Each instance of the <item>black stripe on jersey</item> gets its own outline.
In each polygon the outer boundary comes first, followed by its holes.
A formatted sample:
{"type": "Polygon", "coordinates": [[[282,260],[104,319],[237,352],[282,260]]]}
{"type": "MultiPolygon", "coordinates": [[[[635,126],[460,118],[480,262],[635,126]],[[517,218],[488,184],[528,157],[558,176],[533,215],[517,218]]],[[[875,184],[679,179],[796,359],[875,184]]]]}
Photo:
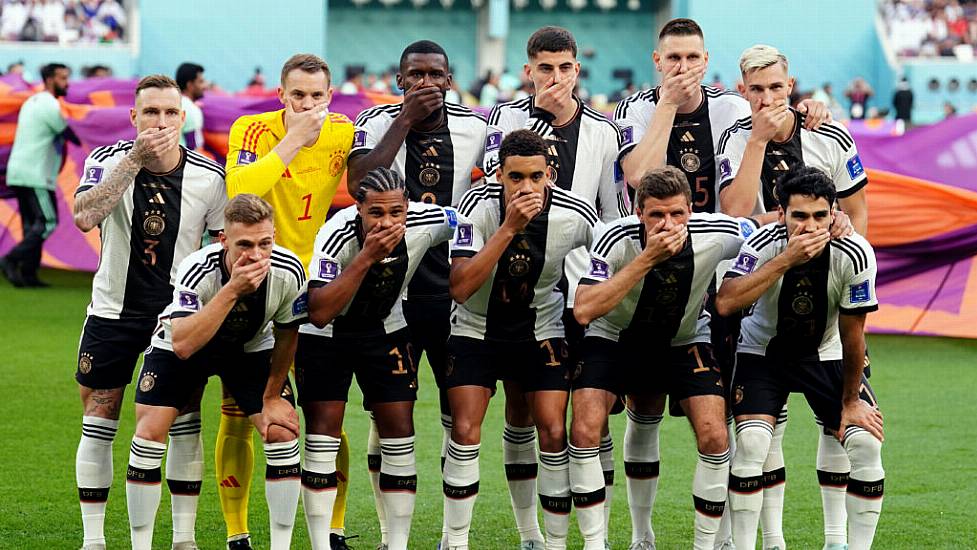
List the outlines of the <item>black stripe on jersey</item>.
{"type": "Polygon", "coordinates": [[[614,123],[601,113],[586,105],[583,105],[582,115],[592,119],[608,125],[616,131],[618,131],[617,127],[614,123]]]}
{"type": "Polygon", "coordinates": [[[535,133],[539,134],[541,136],[545,137],[553,134],[553,127],[547,122],[541,119],[531,117],[530,119],[531,123],[529,129],[535,133]]]}
{"type": "Polygon", "coordinates": [[[431,208],[419,211],[408,211],[406,217],[408,221],[415,219],[437,218],[443,220],[444,218],[443,210],[439,208],[431,208]]]}
{"type": "Polygon", "coordinates": [[[868,260],[866,252],[858,245],[846,239],[830,240],[830,244],[845,254],[852,262],[856,274],[862,273],[868,266],[868,260]]]}
{"type": "Polygon", "coordinates": [[[486,184],[467,193],[463,198],[457,210],[464,216],[470,215],[478,203],[484,200],[498,199],[502,197],[503,186],[496,184],[486,184]]]}
{"type": "Polygon", "coordinates": [[[594,245],[593,249],[594,253],[606,258],[615,245],[621,241],[630,238],[636,238],[640,239],[640,232],[644,227],[640,224],[636,224],[625,226],[619,226],[604,234],[598,242],[594,245]]]}
{"type": "Polygon", "coordinates": [[[617,195],[617,202],[618,212],[620,215],[620,217],[627,217],[632,213],[628,211],[628,206],[625,200],[625,194],[620,192],[617,195]]]}
{"type": "Polygon", "coordinates": [[[837,192],[837,199],[843,199],[849,197],[853,195],[859,191],[868,184],[868,177],[862,177],[856,184],[846,190],[837,192]]]}
{"type": "Polygon", "coordinates": [[[740,96],[740,94],[734,91],[730,90],[722,90],[709,86],[702,86],[703,89],[707,97],[714,98],[726,95],[736,96],[740,96]]]}
{"type": "Polygon", "coordinates": [[[226,176],[225,171],[222,167],[210,159],[191,150],[187,149],[187,162],[216,173],[223,178],[226,176]]]}
{"type": "Polygon", "coordinates": [[[336,252],[342,245],[337,246],[337,241],[348,241],[347,237],[354,234],[359,219],[355,218],[350,220],[341,228],[327,238],[320,251],[328,253],[330,256],[334,256],[336,252]]]}
{"type": "Polygon", "coordinates": [[[732,136],[735,133],[739,130],[752,130],[752,122],[751,117],[744,117],[739,119],[730,127],[724,130],[720,137],[717,148],[717,153],[720,154],[724,153],[728,141],[732,136]]]}
{"type": "Polygon", "coordinates": [[[296,277],[297,285],[300,288],[305,281],[305,270],[300,260],[296,257],[277,250],[273,250],[271,255],[272,265],[277,266],[291,273],[296,277]]]}
{"type": "Polygon", "coordinates": [[[690,220],[687,230],[691,233],[705,234],[710,233],[718,233],[729,234],[738,237],[741,233],[741,229],[737,223],[727,220],[690,220]]]}
{"type": "Polygon", "coordinates": [[[769,230],[763,231],[757,233],[748,241],[750,245],[754,250],[759,251],[776,240],[787,238],[786,227],[779,225],[769,230]]]}
{"type": "Polygon", "coordinates": [[[393,117],[396,117],[402,106],[402,104],[397,104],[393,105],[382,105],[370,108],[360,113],[354,124],[356,126],[362,126],[365,122],[382,114],[388,114],[393,117]]]}
{"type": "Polygon", "coordinates": [[[824,135],[830,138],[840,145],[844,152],[852,147],[853,142],[847,132],[839,127],[832,123],[828,123],[813,131],[818,134],[824,135]]]}
{"type": "Polygon", "coordinates": [[[485,121],[485,117],[480,113],[474,111],[465,106],[449,103],[445,103],[447,113],[452,116],[476,118],[485,121]]]}
{"type": "Polygon", "coordinates": [[[639,92],[626,98],[619,103],[615,110],[614,116],[615,120],[618,120],[626,117],[629,107],[634,103],[641,101],[649,101],[657,103],[654,96],[654,89],[639,92]]]}
{"type": "Polygon", "coordinates": [[[181,285],[191,288],[195,288],[204,273],[211,271],[219,266],[219,262],[222,255],[222,251],[216,251],[208,254],[203,261],[198,263],[186,273],[181,281],[181,285]]]}
{"type": "Polygon", "coordinates": [[[501,116],[501,112],[506,109],[511,109],[524,111],[528,112],[530,109],[531,101],[531,97],[527,97],[520,100],[507,102],[496,105],[490,112],[488,123],[490,125],[497,125],[501,116]]]}
{"type": "Polygon", "coordinates": [[[595,208],[583,200],[568,193],[560,193],[558,188],[554,188],[552,196],[552,204],[558,206],[572,210],[578,213],[592,226],[596,224],[599,218],[598,217],[595,208]]]}
{"type": "Polygon", "coordinates": [[[407,228],[426,226],[433,225],[431,226],[442,225],[444,220],[425,219],[427,220],[408,220],[406,224],[407,228]]]}
{"type": "Polygon", "coordinates": [[[134,142],[126,140],[118,142],[114,145],[110,146],[105,146],[104,150],[100,148],[99,150],[93,151],[91,155],[93,159],[101,162],[121,151],[127,151],[131,149],[134,142]]]}

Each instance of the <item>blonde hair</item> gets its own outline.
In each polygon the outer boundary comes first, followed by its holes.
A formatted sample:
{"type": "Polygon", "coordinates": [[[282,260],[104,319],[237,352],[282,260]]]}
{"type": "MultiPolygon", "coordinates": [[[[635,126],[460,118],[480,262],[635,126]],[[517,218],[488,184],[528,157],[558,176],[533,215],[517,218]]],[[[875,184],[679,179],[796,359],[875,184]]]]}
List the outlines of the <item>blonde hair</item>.
{"type": "Polygon", "coordinates": [[[753,71],[767,68],[778,63],[781,63],[786,73],[788,69],[788,63],[787,59],[777,48],[768,45],[758,44],[744,50],[740,57],[739,66],[742,74],[745,75],[753,71]]]}
{"type": "Polygon", "coordinates": [[[272,219],[274,211],[270,204],[254,194],[240,194],[230,200],[224,210],[225,225],[232,223],[241,223],[247,225],[253,225],[266,220],[272,219]]]}

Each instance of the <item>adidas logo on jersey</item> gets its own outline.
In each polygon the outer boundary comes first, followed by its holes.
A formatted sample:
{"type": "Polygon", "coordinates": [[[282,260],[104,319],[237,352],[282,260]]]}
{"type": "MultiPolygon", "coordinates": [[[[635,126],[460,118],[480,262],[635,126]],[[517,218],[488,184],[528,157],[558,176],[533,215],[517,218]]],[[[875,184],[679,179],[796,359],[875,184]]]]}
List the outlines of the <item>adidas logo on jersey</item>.
{"type": "Polygon", "coordinates": [[[149,201],[150,203],[155,204],[161,204],[159,205],[165,204],[163,197],[161,192],[157,192],[149,201]]]}
{"type": "Polygon", "coordinates": [[[693,136],[690,131],[686,131],[681,137],[679,141],[687,143],[695,141],[693,136]]]}
{"type": "Polygon", "coordinates": [[[786,161],[784,160],[780,160],[774,167],[773,169],[777,171],[788,171],[790,168],[786,161]]]}
{"type": "Polygon", "coordinates": [[[434,146],[429,146],[422,154],[422,156],[427,157],[434,157],[438,156],[438,152],[434,146]]]}
{"type": "Polygon", "coordinates": [[[232,311],[237,312],[247,312],[248,310],[247,304],[243,302],[239,302],[233,307],[232,311]]]}

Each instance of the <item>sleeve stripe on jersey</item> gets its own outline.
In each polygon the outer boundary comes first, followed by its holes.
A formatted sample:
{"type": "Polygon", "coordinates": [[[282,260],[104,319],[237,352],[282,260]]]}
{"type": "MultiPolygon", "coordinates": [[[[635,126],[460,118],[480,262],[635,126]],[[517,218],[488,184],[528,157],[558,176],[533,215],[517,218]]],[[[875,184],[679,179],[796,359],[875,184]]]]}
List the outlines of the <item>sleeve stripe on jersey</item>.
{"type": "Polygon", "coordinates": [[[549,136],[553,134],[553,130],[552,126],[548,123],[541,119],[531,117],[529,120],[531,123],[529,127],[530,130],[542,136],[549,136]]]}
{"type": "Polygon", "coordinates": [[[640,234],[643,229],[642,224],[634,224],[636,225],[621,226],[614,231],[604,235],[610,239],[604,238],[599,245],[594,247],[594,252],[600,256],[606,258],[618,242],[629,239],[640,240],[640,234]]]}
{"type": "Polygon", "coordinates": [[[92,158],[98,162],[102,162],[120,152],[129,151],[133,145],[133,141],[120,141],[116,144],[111,146],[105,146],[110,148],[91,153],[92,158]]]}
{"type": "Polygon", "coordinates": [[[224,170],[222,166],[213,160],[208,157],[197,152],[193,150],[187,149],[188,158],[193,158],[194,160],[198,160],[209,166],[216,168],[220,170],[222,175],[224,174],[224,170]]]}
{"type": "Polygon", "coordinates": [[[513,101],[497,104],[490,112],[488,124],[493,126],[498,125],[503,110],[510,109],[525,111],[529,111],[532,97],[527,97],[520,100],[513,101]]]}
{"type": "Polygon", "coordinates": [[[220,250],[206,255],[204,261],[198,263],[186,273],[181,281],[181,285],[191,288],[195,288],[203,278],[205,274],[218,268],[221,254],[220,250]]]}
{"type": "Polygon", "coordinates": [[[406,218],[407,223],[409,224],[413,222],[426,222],[430,221],[436,223],[444,223],[445,217],[443,213],[439,211],[429,211],[427,212],[419,213],[412,216],[409,212],[406,218]]]}
{"type": "Polygon", "coordinates": [[[357,221],[355,218],[348,221],[345,226],[328,237],[324,243],[321,251],[326,253],[330,256],[335,256],[336,251],[338,251],[337,245],[337,241],[347,241],[346,237],[355,235],[357,221]]]}
{"type": "Polygon", "coordinates": [[[749,245],[754,248],[754,250],[759,251],[776,240],[786,238],[786,227],[781,225],[775,225],[773,228],[764,230],[763,227],[749,239],[749,245]]]}
{"type": "Polygon", "coordinates": [[[736,96],[740,96],[740,94],[734,91],[730,90],[720,90],[716,88],[709,86],[702,86],[707,96],[711,98],[714,98],[726,95],[736,96]]]}
{"type": "Polygon", "coordinates": [[[854,143],[847,131],[837,126],[833,123],[826,123],[819,128],[814,132],[833,138],[846,151],[851,148],[854,143]]]}
{"type": "Polygon", "coordinates": [[[752,129],[752,122],[751,117],[745,117],[740,119],[739,119],[730,127],[724,130],[718,143],[717,154],[721,154],[725,152],[725,148],[730,138],[739,130],[745,130],[752,129]]]}
{"type": "Polygon", "coordinates": [[[260,137],[270,130],[263,123],[259,123],[260,125],[259,129],[255,132],[253,132],[248,145],[247,150],[251,152],[256,152],[260,137]]]}
{"type": "Polygon", "coordinates": [[[373,118],[385,113],[392,117],[396,117],[399,114],[402,104],[396,104],[394,105],[382,105],[370,108],[360,113],[355,122],[355,127],[360,127],[373,118]]]}
{"type": "Polygon", "coordinates": [[[405,227],[409,228],[425,226],[431,225],[432,226],[443,225],[443,217],[441,220],[425,219],[416,219],[414,220],[408,219],[405,227]]]}
{"type": "Polygon", "coordinates": [[[837,191],[837,198],[842,199],[848,198],[858,192],[868,184],[868,178],[863,174],[859,181],[849,188],[843,191],[837,191]]]}
{"type": "Polygon", "coordinates": [[[861,273],[868,268],[868,259],[867,254],[864,249],[848,239],[831,240],[831,245],[844,252],[852,261],[854,265],[856,274],[861,273]]]}
{"type": "Polygon", "coordinates": [[[731,220],[714,220],[690,219],[688,225],[689,229],[709,230],[713,229],[718,230],[733,230],[739,233],[740,231],[740,227],[738,223],[731,220]]]}
{"type": "Polygon", "coordinates": [[[305,276],[304,277],[305,269],[298,257],[286,249],[277,250],[273,248],[272,254],[272,258],[291,264],[302,273],[302,279],[304,282],[305,276]]]}
{"type": "Polygon", "coordinates": [[[273,251],[271,259],[271,266],[284,270],[294,276],[296,280],[297,288],[301,288],[304,283],[305,279],[304,269],[301,268],[297,261],[293,261],[294,259],[284,255],[278,255],[273,251]]]}
{"type": "Polygon", "coordinates": [[[631,214],[628,210],[626,201],[625,200],[623,192],[619,192],[617,198],[617,202],[619,213],[621,217],[626,217],[631,214]]]}
{"type": "Polygon", "coordinates": [[[568,210],[572,210],[581,216],[588,223],[592,226],[597,225],[597,220],[599,219],[593,207],[588,204],[581,205],[580,203],[566,200],[561,197],[553,196],[553,206],[559,206],[568,210]]]}
{"type": "Polygon", "coordinates": [[[251,134],[260,127],[260,121],[255,121],[250,123],[243,134],[242,139],[241,148],[244,150],[249,150],[248,145],[250,141],[251,134]]]}
{"type": "Polygon", "coordinates": [[[435,206],[430,207],[422,210],[409,210],[406,215],[407,219],[416,218],[421,218],[434,217],[442,219],[444,218],[444,209],[435,206]]]}
{"type": "Polygon", "coordinates": [[[688,234],[728,234],[734,236],[740,236],[741,232],[737,229],[738,230],[734,230],[727,228],[720,228],[716,227],[710,228],[696,228],[690,226],[688,230],[688,234]]]}
{"type": "Polygon", "coordinates": [[[465,194],[459,205],[458,210],[462,215],[467,216],[471,214],[475,207],[480,201],[501,196],[502,185],[493,184],[486,184],[478,188],[474,188],[465,194]]]}
{"type": "Polygon", "coordinates": [[[651,89],[636,93],[626,98],[617,105],[614,115],[615,120],[619,120],[627,116],[627,112],[631,105],[640,101],[649,101],[654,102],[654,89],[651,89]]]}
{"type": "Polygon", "coordinates": [[[193,165],[212,172],[218,175],[222,178],[225,178],[225,173],[223,169],[211,161],[204,161],[196,159],[188,154],[186,158],[186,162],[193,165]]]}
{"type": "Polygon", "coordinates": [[[618,132],[618,128],[614,123],[601,113],[588,106],[584,105],[583,110],[583,115],[589,118],[594,120],[608,125],[615,130],[615,134],[618,132]]]}
{"type": "Polygon", "coordinates": [[[467,107],[460,105],[449,103],[445,103],[447,114],[456,116],[476,118],[485,121],[485,117],[480,113],[474,111],[467,107]]]}

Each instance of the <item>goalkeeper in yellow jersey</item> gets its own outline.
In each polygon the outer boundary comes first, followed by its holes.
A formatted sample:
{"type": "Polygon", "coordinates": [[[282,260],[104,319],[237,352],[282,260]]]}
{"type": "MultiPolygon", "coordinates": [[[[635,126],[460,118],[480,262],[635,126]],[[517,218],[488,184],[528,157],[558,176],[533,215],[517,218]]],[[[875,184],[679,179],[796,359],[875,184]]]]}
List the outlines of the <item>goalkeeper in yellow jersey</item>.
{"type": "MultiPolygon", "coordinates": [[[[320,58],[311,54],[298,54],[291,57],[282,67],[279,97],[284,106],[281,110],[240,117],[231,128],[226,162],[227,188],[230,197],[243,193],[257,194],[274,207],[275,242],[295,252],[307,268],[312,255],[315,236],[324,221],[346,166],[347,158],[353,142],[353,125],[347,117],[327,111],[332,95],[329,66],[320,58]]],[[[216,466],[220,500],[226,523],[229,550],[251,549],[247,521],[248,498],[253,467],[252,429],[248,420],[225,391],[216,451],[216,466]]],[[[343,532],[346,503],[346,477],[349,471],[348,442],[344,432],[337,465],[339,483],[329,536],[331,549],[347,549],[343,532]]],[[[316,533],[312,536],[324,538],[326,533],[316,533]]],[[[306,509],[306,515],[317,511],[306,509]]]]}

